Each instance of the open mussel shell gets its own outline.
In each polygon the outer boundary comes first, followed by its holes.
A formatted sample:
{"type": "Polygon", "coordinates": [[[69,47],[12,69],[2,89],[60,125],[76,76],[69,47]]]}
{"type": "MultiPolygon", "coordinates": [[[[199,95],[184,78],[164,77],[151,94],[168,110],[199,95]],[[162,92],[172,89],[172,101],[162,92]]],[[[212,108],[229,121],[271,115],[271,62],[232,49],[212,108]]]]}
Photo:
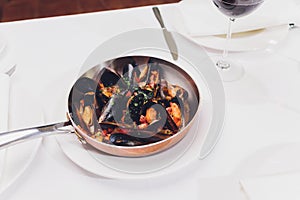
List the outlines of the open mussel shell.
{"type": "Polygon", "coordinates": [[[165,150],[180,141],[188,132],[195,116],[199,112],[200,102],[200,93],[198,88],[192,78],[186,72],[176,65],[164,60],[158,58],[143,56],[128,56],[111,60],[96,66],[92,68],[78,79],[74,85],[69,96],[69,111],[71,120],[77,131],[88,143],[97,149],[113,155],[134,157],[150,155],[165,150]]]}

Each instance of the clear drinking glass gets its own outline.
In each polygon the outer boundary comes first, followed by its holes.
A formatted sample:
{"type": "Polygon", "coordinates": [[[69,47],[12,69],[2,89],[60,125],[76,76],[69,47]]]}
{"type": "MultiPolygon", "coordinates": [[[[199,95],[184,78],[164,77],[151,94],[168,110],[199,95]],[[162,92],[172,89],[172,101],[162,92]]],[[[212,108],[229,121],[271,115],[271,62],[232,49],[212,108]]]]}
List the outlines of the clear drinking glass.
{"type": "Polygon", "coordinates": [[[262,4],[265,0],[212,0],[215,6],[225,15],[229,17],[229,22],[227,34],[226,39],[226,44],[221,57],[216,60],[216,65],[222,77],[223,81],[232,81],[240,79],[244,75],[244,70],[243,66],[228,57],[228,46],[230,42],[232,33],[232,24],[236,19],[247,15],[251,13],[262,4]]]}

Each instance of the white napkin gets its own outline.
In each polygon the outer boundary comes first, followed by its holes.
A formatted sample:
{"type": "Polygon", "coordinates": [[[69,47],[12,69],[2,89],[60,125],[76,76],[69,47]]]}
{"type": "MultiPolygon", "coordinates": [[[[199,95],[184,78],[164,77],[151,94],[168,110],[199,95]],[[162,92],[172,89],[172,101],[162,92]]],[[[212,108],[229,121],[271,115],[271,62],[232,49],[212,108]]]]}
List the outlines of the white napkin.
{"type": "MultiPolygon", "coordinates": [[[[3,132],[8,130],[8,114],[9,96],[9,82],[10,78],[7,74],[1,73],[0,74],[0,93],[1,97],[0,102],[0,132],[3,132]]],[[[0,150],[0,181],[1,183],[2,172],[3,172],[6,150],[0,150]]]]}
{"type": "Polygon", "coordinates": [[[272,175],[261,177],[245,179],[240,181],[244,191],[250,200],[300,200],[300,172],[292,172],[290,173],[286,173],[282,174],[272,175]]]}
{"type": "MultiPolygon", "coordinates": [[[[178,7],[181,14],[182,19],[174,20],[173,27],[178,29],[180,29],[176,31],[184,31],[188,34],[192,36],[199,36],[220,34],[224,34],[227,32],[228,22],[228,17],[222,14],[216,7],[212,2],[212,0],[183,0],[178,7]]],[[[266,0],[259,8],[249,15],[237,19],[234,23],[233,28],[233,32],[237,32],[246,31],[273,26],[294,22],[293,20],[299,16],[299,7],[294,0],[266,0]]]]}

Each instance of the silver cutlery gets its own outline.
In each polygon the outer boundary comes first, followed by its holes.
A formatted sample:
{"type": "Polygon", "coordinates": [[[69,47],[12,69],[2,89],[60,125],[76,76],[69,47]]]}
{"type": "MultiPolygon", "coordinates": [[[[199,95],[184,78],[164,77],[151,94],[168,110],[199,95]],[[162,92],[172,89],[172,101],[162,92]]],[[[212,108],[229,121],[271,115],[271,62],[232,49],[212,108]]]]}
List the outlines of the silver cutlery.
{"type": "MultiPolygon", "coordinates": [[[[241,31],[233,33],[232,32],[232,37],[239,37],[251,35],[258,32],[262,31],[267,28],[279,27],[284,26],[288,26],[288,29],[291,30],[298,28],[300,28],[300,26],[299,26],[294,23],[290,23],[286,24],[281,24],[267,27],[263,28],[263,27],[251,29],[252,30],[241,31]]],[[[215,34],[214,36],[225,38],[226,36],[226,34],[215,34]]],[[[196,35],[195,37],[197,37],[196,35]]]]}
{"type": "Polygon", "coordinates": [[[177,46],[173,37],[171,33],[166,28],[161,15],[159,10],[158,7],[153,7],[152,9],[154,13],[155,16],[160,24],[161,28],[162,28],[165,40],[168,46],[168,47],[173,59],[176,60],[178,59],[178,51],[177,46]]]}
{"type": "Polygon", "coordinates": [[[14,73],[16,69],[16,64],[7,71],[4,73],[11,77],[14,73]]]}
{"type": "Polygon", "coordinates": [[[289,26],[289,30],[296,29],[296,28],[300,28],[300,26],[298,26],[294,23],[290,23],[288,24],[289,26]]]}

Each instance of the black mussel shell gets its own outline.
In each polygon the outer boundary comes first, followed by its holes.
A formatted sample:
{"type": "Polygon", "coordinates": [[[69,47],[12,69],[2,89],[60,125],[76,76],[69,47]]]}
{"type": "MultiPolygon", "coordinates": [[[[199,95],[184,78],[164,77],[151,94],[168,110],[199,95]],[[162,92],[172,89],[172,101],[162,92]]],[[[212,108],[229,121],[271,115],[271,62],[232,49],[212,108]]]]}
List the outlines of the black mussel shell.
{"type": "Polygon", "coordinates": [[[73,86],[73,90],[81,94],[85,94],[91,92],[95,92],[98,84],[93,80],[87,77],[82,77],[78,79],[73,86]]]}
{"type": "Polygon", "coordinates": [[[86,93],[83,98],[84,102],[84,106],[92,106],[93,105],[94,107],[95,101],[95,94],[93,93],[86,93]]]}
{"type": "Polygon", "coordinates": [[[106,67],[101,70],[97,79],[98,81],[99,79],[99,83],[101,83],[106,87],[118,86],[123,89],[125,89],[129,86],[124,81],[120,74],[117,73],[114,69],[107,67],[106,67]]]}
{"type": "Polygon", "coordinates": [[[98,84],[93,80],[89,78],[85,77],[81,77],[76,81],[71,90],[69,95],[68,102],[69,110],[70,112],[75,111],[76,108],[74,106],[76,105],[77,108],[79,108],[80,100],[85,99],[83,98],[87,99],[86,105],[89,104],[89,105],[93,104],[94,100],[95,92],[98,84]]]}
{"type": "Polygon", "coordinates": [[[160,141],[161,140],[162,140],[161,138],[153,136],[148,138],[141,138],[125,134],[121,133],[115,133],[110,136],[110,139],[109,139],[112,144],[119,146],[136,146],[148,144],[160,141]]]}
{"type": "Polygon", "coordinates": [[[132,57],[122,57],[124,58],[119,58],[114,60],[111,65],[113,69],[118,72],[118,73],[124,77],[130,77],[131,75],[132,68],[135,68],[137,65],[135,61],[132,57]]]}

